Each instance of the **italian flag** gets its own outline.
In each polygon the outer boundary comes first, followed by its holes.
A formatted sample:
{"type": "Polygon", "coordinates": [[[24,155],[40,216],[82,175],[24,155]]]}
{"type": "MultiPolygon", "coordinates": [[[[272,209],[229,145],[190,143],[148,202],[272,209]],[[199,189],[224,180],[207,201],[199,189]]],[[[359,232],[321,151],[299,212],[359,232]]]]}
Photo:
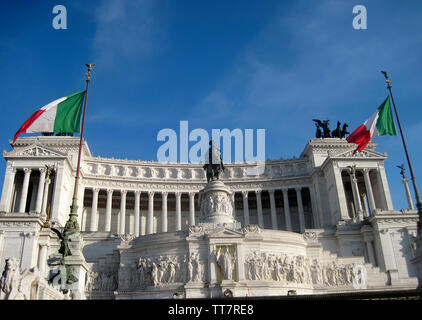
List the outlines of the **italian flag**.
{"type": "Polygon", "coordinates": [[[354,152],[363,150],[370,141],[374,138],[378,136],[384,135],[388,135],[397,136],[396,128],[394,123],[391,109],[390,98],[388,95],[387,97],[375,113],[367,120],[348,136],[346,139],[349,143],[354,143],[358,145],[354,152]]]}
{"type": "Polygon", "coordinates": [[[83,99],[86,91],[81,91],[58,99],[51,102],[35,112],[31,116],[19,129],[14,136],[13,143],[21,133],[51,133],[55,132],[60,133],[67,133],[80,132],[80,121],[82,110],[83,99]]]}

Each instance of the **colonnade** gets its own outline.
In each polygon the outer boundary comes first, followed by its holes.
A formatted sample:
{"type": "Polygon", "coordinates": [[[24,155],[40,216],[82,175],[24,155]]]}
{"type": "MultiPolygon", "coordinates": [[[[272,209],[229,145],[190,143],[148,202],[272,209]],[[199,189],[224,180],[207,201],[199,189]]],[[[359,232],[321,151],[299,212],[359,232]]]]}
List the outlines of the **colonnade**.
{"type": "MultiPolygon", "coordinates": [[[[145,230],[145,234],[150,234],[154,233],[154,216],[158,216],[154,209],[154,198],[157,193],[161,196],[161,212],[157,213],[161,218],[156,231],[165,232],[169,231],[168,202],[168,195],[173,193],[175,200],[174,225],[171,229],[177,231],[182,230],[182,210],[181,201],[183,193],[189,196],[188,226],[200,222],[195,220],[195,196],[199,192],[186,192],[176,191],[172,192],[164,191],[117,190],[109,189],[106,190],[107,194],[104,219],[104,229],[98,231],[99,221],[99,214],[98,201],[100,190],[99,188],[92,188],[92,204],[91,208],[86,208],[86,230],[94,232],[99,231],[112,232],[112,208],[113,194],[120,194],[120,208],[118,218],[118,226],[117,233],[121,235],[128,233],[126,220],[127,218],[127,192],[134,194],[133,224],[135,237],[140,235],[140,211],[141,193],[147,193],[148,197],[148,203],[146,215],[145,230]]],[[[275,230],[279,230],[275,198],[274,194],[277,189],[271,189],[267,190],[248,190],[240,191],[243,199],[243,225],[250,225],[249,194],[254,192],[256,196],[257,212],[257,218],[259,227],[264,228],[264,219],[261,195],[263,191],[268,191],[270,203],[271,228],[275,230]]],[[[288,194],[289,188],[285,187],[280,189],[283,195],[283,206],[286,230],[293,231],[291,213],[288,194]]],[[[297,213],[299,217],[300,232],[303,233],[305,229],[305,216],[302,195],[302,187],[295,187],[297,203],[297,213]]],[[[311,205],[313,228],[319,228],[319,222],[314,202],[314,195],[309,187],[311,198],[310,205],[311,205]]],[[[232,203],[235,204],[235,192],[232,193],[232,203]]]]}
{"type": "Polygon", "coordinates": [[[35,206],[33,211],[40,213],[45,216],[47,212],[48,190],[52,179],[46,177],[47,168],[43,167],[40,168],[7,168],[6,173],[3,194],[2,192],[1,206],[0,211],[7,211],[5,212],[13,211],[23,213],[31,210],[26,210],[26,206],[29,195],[28,194],[31,175],[32,173],[39,172],[39,178],[38,180],[35,198],[35,206]],[[22,185],[20,192],[20,197],[16,197],[15,201],[13,202],[14,189],[16,191],[15,194],[17,194],[16,185],[16,175],[20,170],[24,173],[22,185]]]}

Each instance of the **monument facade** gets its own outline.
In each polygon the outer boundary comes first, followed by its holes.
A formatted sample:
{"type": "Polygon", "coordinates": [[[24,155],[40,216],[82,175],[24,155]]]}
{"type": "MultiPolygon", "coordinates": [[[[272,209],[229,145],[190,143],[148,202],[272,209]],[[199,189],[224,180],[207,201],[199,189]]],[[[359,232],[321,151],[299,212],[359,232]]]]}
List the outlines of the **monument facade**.
{"type": "Polygon", "coordinates": [[[0,204],[0,267],[9,280],[1,279],[2,298],[43,299],[129,299],[211,297],[232,296],[236,297],[286,295],[292,289],[298,294],[321,294],[347,292],[414,289],[418,285],[416,268],[410,263],[414,256],[414,241],[418,216],[413,208],[397,210],[393,208],[384,162],[388,156],[375,150],[377,144],[371,143],[362,151],[353,154],[354,147],[341,138],[311,138],[298,158],[265,161],[265,171],[260,175],[247,175],[254,163],[211,163],[214,167],[204,164],[155,162],[97,157],[92,156],[87,142],[83,142],[81,173],[79,183],[78,223],[82,227],[79,245],[84,255],[74,286],[70,289],[57,280],[60,268],[54,261],[60,258],[61,241],[56,233],[46,226],[46,221],[57,230],[63,228],[69,217],[80,138],[68,136],[19,137],[11,150],[2,152],[7,164],[0,204]],[[32,270],[29,289],[19,295],[13,290],[22,279],[24,270],[32,270]]]}

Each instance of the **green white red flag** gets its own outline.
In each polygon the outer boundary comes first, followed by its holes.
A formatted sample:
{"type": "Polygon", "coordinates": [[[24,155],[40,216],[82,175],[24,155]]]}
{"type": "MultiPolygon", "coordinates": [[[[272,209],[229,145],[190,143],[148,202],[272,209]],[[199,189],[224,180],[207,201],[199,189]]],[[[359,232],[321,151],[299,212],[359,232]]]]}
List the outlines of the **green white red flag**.
{"type": "Polygon", "coordinates": [[[397,136],[397,131],[395,126],[391,109],[390,96],[388,96],[374,114],[347,137],[346,140],[350,143],[354,143],[358,145],[354,152],[363,150],[372,139],[378,136],[384,135],[388,135],[397,136]]]}
{"type": "Polygon", "coordinates": [[[80,132],[80,121],[84,96],[86,91],[81,91],[58,99],[51,102],[35,112],[25,122],[15,134],[13,142],[16,140],[21,133],[51,133],[55,132],[60,133],[69,133],[80,132]]]}

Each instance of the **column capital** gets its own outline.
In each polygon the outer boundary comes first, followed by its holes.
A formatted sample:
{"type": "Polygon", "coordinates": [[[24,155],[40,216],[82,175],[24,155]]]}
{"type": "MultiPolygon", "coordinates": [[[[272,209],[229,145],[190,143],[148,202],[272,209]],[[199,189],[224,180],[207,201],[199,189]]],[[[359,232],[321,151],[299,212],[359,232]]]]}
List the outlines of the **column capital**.
{"type": "Polygon", "coordinates": [[[182,196],[182,192],[178,191],[177,191],[175,192],[174,193],[176,198],[180,198],[182,196]]]}
{"type": "Polygon", "coordinates": [[[281,189],[283,193],[288,192],[289,188],[287,187],[282,187],[281,189]]]}
{"type": "Polygon", "coordinates": [[[242,194],[244,198],[247,198],[248,197],[249,191],[242,191],[242,194]]]}
{"type": "Polygon", "coordinates": [[[363,168],[360,170],[362,170],[364,174],[369,174],[369,171],[372,169],[368,168],[363,168]]]}
{"type": "Polygon", "coordinates": [[[39,172],[42,173],[42,174],[46,172],[46,168],[45,167],[41,167],[37,170],[41,171],[39,172]]]}
{"type": "Polygon", "coordinates": [[[197,193],[192,191],[188,193],[190,198],[193,198],[195,195],[197,193]]]}
{"type": "Polygon", "coordinates": [[[151,199],[154,195],[156,193],[153,191],[148,191],[148,195],[151,199]]]}
{"type": "Polygon", "coordinates": [[[98,193],[100,190],[100,188],[94,188],[91,190],[95,193],[98,193]]]}
{"type": "Polygon", "coordinates": [[[162,197],[167,197],[168,196],[168,192],[166,191],[162,192],[161,193],[162,197]]]}
{"type": "Polygon", "coordinates": [[[141,190],[135,190],[134,192],[135,196],[139,196],[142,192],[141,190]]]}
{"type": "Polygon", "coordinates": [[[126,195],[128,191],[129,190],[120,190],[121,195],[126,195]]]}
{"type": "Polygon", "coordinates": [[[276,189],[268,189],[267,192],[268,190],[269,194],[274,194],[275,190],[276,189]]]}
{"type": "Polygon", "coordinates": [[[262,191],[263,190],[254,190],[255,194],[257,195],[261,195],[262,191]]]}
{"type": "Polygon", "coordinates": [[[107,189],[107,194],[113,194],[114,190],[115,189],[107,189]]]}
{"type": "Polygon", "coordinates": [[[26,173],[24,174],[28,174],[31,173],[32,169],[30,168],[23,168],[23,171],[26,173]]]}
{"type": "Polygon", "coordinates": [[[294,189],[297,191],[295,192],[301,193],[299,192],[303,189],[302,188],[301,186],[296,186],[294,189]]]}

